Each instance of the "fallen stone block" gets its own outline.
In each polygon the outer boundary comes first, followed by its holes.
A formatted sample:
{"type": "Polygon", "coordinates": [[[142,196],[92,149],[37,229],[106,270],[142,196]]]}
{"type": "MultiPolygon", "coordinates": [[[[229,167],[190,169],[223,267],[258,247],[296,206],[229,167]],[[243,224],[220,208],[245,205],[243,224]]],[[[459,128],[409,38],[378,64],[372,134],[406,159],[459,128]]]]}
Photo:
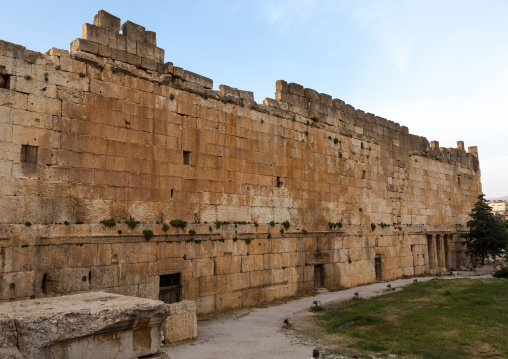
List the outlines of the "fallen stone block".
{"type": "Polygon", "coordinates": [[[194,301],[182,301],[175,303],[166,305],[170,314],[163,325],[164,339],[164,343],[173,343],[197,337],[197,325],[196,306],[194,301]]]}
{"type": "Polygon", "coordinates": [[[17,339],[16,330],[14,322],[7,316],[0,314],[0,358],[23,358],[17,347],[17,339]]]}
{"type": "Polygon", "coordinates": [[[492,266],[485,266],[477,268],[476,267],[475,271],[478,275],[482,275],[489,274],[493,273],[495,270],[496,269],[492,266]]]}
{"type": "Polygon", "coordinates": [[[457,271],[457,275],[462,276],[477,276],[478,274],[476,272],[472,271],[467,271],[459,270],[461,271],[457,271]]]}
{"type": "Polygon", "coordinates": [[[7,348],[13,341],[11,320],[15,327],[16,346],[24,358],[49,358],[58,359],[71,358],[90,359],[136,358],[157,353],[161,344],[161,326],[169,311],[163,302],[102,292],[90,292],[73,295],[33,300],[18,301],[0,304],[0,324],[0,330],[7,328],[6,338],[7,348]]]}

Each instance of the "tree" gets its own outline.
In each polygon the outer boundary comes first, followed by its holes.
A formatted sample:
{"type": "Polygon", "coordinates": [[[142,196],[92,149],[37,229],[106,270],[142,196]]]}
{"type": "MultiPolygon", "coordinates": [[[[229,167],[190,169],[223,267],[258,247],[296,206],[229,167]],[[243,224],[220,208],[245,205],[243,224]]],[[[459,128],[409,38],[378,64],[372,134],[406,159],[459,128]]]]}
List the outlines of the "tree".
{"type": "Polygon", "coordinates": [[[499,216],[495,216],[487,202],[484,194],[478,195],[478,200],[470,215],[472,219],[467,222],[469,233],[463,235],[467,249],[469,255],[473,258],[480,259],[482,266],[485,262],[485,258],[490,256],[494,257],[502,254],[508,243],[508,234],[503,220],[499,216]]]}

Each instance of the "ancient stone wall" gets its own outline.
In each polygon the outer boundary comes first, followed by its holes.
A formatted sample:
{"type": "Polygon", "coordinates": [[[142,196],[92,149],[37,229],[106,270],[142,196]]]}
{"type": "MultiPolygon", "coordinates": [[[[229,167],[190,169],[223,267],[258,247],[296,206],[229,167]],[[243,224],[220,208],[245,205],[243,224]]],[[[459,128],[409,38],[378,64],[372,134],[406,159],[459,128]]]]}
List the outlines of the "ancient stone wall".
{"type": "Polygon", "coordinates": [[[456,148],[441,148],[438,143],[409,133],[408,128],[354,108],[340,100],[293,83],[277,80],[275,98],[257,104],[252,93],[223,85],[215,92],[212,80],[164,61],[164,51],[156,46],[156,34],[128,21],[120,27],[120,19],[100,10],[92,24],[84,24],[82,38],[71,42],[71,52],[54,48],[43,54],[0,40],[0,246],[0,301],[59,295],[90,290],[100,290],[155,299],[162,295],[160,282],[169,278],[179,282],[181,298],[196,301],[199,313],[241,306],[314,291],[314,287],[338,288],[458,266],[464,259],[458,235],[463,229],[481,187],[476,147],[466,152],[461,141],[456,148]],[[190,222],[184,229],[168,225],[174,219],[190,222]],[[118,223],[112,228],[99,222],[111,219],[118,223]]]}

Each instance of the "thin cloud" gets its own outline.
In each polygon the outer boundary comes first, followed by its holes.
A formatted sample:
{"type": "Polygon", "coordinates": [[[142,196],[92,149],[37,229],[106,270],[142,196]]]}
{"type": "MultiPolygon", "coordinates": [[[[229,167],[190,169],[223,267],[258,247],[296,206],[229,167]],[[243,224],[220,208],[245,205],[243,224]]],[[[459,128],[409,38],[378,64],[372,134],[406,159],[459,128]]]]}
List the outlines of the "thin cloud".
{"type": "Polygon", "coordinates": [[[330,9],[331,7],[335,6],[333,1],[320,1],[320,2],[312,0],[281,0],[277,1],[264,1],[263,7],[265,16],[269,22],[276,26],[280,32],[287,32],[297,24],[305,23],[317,17],[322,14],[326,14],[330,9]]]}

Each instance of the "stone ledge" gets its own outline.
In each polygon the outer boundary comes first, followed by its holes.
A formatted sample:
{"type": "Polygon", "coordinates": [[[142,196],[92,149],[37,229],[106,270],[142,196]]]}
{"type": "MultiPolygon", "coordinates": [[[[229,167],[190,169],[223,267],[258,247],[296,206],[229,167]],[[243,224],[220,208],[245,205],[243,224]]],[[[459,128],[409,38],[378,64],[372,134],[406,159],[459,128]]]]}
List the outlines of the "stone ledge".
{"type": "Polygon", "coordinates": [[[13,302],[0,304],[0,330],[6,343],[0,342],[6,349],[17,347],[24,358],[32,358],[51,357],[55,359],[64,358],[134,358],[159,352],[161,340],[161,325],[167,316],[168,310],[163,302],[102,292],[91,292],[60,297],[13,302]]]}

